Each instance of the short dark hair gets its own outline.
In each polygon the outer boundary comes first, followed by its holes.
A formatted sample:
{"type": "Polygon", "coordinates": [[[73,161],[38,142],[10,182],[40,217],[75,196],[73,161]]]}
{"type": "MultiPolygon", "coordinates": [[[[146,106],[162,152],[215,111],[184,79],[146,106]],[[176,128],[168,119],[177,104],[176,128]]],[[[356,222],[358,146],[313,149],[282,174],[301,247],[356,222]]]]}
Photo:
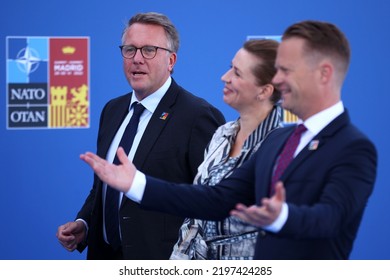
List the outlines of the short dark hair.
{"type": "Polygon", "coordinates": [[[331,23],[320,21],[310,20],[306,20],[294,24],[287,28],[282,37],[282,41],[290,38],[297,37],[305,40],[305,48],[309,51],[330,57],[338,67],[340,74],[345,75],[348,70],[350,59],[350,47],[347,39],[338,27],[331,23]]]}

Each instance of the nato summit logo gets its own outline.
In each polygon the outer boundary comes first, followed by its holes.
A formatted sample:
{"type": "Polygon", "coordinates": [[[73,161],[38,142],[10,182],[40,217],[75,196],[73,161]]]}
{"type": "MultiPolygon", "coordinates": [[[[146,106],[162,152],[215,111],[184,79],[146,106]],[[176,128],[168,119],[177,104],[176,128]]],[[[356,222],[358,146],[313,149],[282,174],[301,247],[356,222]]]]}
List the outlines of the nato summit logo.
{"type": "Polygon", "coordinates": [[[6,37],[6,50],[7,118],[7,129],[58,128],[89,128],[89,37],[83,37],[6,37]]]}

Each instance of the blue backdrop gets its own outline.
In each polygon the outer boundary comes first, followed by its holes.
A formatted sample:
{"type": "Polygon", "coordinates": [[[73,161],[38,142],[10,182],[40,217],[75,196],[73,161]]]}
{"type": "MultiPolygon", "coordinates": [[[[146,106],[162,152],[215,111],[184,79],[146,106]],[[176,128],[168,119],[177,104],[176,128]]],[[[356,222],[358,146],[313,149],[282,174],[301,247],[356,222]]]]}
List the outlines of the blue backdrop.
{"type": "Polygon", "coordinates": [[[356,259],[390,259],[390,220],[389,191],[385,176],[390,170],[390,143],[386,113],[389,109],[390,99],[386,86],[389,78],[390,6],[388,0],[333,0],[323,1],[303,0],[289,1],[275,0],[269,1],[247,0],[240,1],[228,0],[159,0],[66,1],[50,0],[15,0],[3,2],[0,12],[0,89],[3,96],[0,100],[0,107],[3,113],[0,122],[1,155],[0,234],[0,259],[85,259],[85,254],[67,252],[58,243],[55,235],[58,225],[73,219],[90,190],[93,172],[79,160],[79,154],[88,150],[94,151],[100,112],[106,101],[130,90],[122,71],[122,60],[118,47],[125,22],[136,12],[158,11],[167,14],[178,28],[181,36],[181,46],[173,76],[179,84],[209,101],[223,111],[227,120],[235,119],[238,115],[222,102],[222,84],[220,77],[227,70],[234,55],[248,35],[277,35],[283,33],[286,27],[297,21],[311,19],[331,21],[340,27],[349,38],[352,50],[352,62],[343,91],[342,98],[351,115],[353,121],[374,141],[379,152],[379,165],[376,187],[367,207],[351,258],[356,259]],[[79,129],[6,130],[6,83],[5,48],[6,36],[90,36],[90,129],[79,129]]]}

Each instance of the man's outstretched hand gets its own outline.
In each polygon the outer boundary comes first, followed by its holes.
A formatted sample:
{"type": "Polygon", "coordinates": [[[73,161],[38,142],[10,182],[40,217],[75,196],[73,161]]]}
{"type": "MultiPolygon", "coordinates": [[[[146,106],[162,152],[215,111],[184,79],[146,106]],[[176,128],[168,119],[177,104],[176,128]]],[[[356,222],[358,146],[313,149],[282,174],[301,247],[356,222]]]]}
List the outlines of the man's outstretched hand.
{"type": "Polygon", "coordinates": [[[117,154],[120,163],[119,165],[115,165],[102,158],[91,152],[87,152],[80,155],[80,159],[87,163],[94,171],[97,176],[103,181],[112,187],[124,193],[128,192],[131,186],[135,176],[136,172],[136,168],[128,158],[124,151],[122,147],[118,147],[117,154]]]}
{"type": "Polygon", "coordinates": [[[273,223],[278,217],[281,212],[282,206],[286,199],[285,191],[283,183],[280,181],[275,184],[275,193],[272,197],[268,198],[263,198],[261,202],[261,206],[253,205],[248,207],[242,204],[237,204],[235,209],[231,211],[231,215],[241,219],[242,220],[257,227],[264,227],[269,225],[273,223]]]}

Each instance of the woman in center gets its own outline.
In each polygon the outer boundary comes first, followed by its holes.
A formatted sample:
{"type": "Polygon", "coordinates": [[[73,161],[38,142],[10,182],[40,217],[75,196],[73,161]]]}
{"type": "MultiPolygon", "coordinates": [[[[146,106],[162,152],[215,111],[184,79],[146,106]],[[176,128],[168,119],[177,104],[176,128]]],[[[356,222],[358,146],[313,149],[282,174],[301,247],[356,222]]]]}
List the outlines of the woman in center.
{"type": "MultiPolygon", "coordinates": [[[[211,187],[230,175],[234,170],[250,158],[257,150],[267,135],[273,130],[281,126],[281,109],[278,105],[280,94],[271,83],[273,77],[276,72],[274,65],[278,45],[277,41],[264,39],[246,41],[233,58],[231,68],[222,76],[222,80],[225,84],[223,91],[223,101],[239,113],[239,119],[227,123],[218,128],[206,149],[203,163],[199,166],[197,175],[194,180],[195,184],[208,185],[204,187],[211,187]]],[[[178,240],[173,249],[170,259],[204,259],[221,260],[232,259],[236,260],[243,259],[252,259],[254,254],[257,232],[256,228],[234,217],[230,217],[222,221],[210,221],[194,219],[186,219],[181,227],[178,240]]]]}

